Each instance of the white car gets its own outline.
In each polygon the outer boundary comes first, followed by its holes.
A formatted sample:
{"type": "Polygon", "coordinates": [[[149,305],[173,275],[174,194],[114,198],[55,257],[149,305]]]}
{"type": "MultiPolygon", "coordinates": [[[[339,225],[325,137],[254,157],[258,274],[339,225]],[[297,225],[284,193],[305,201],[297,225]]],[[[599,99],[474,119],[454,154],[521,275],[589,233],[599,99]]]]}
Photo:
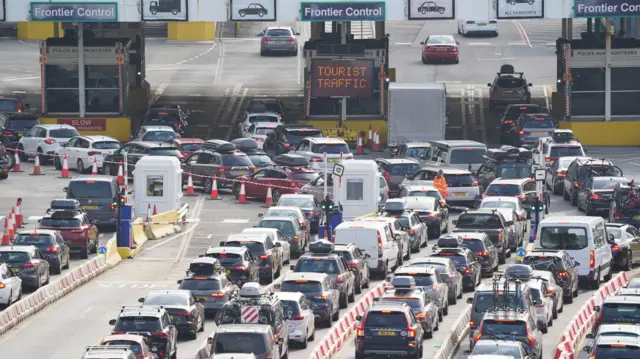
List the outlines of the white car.
{"type": "Polygon", "coordinates": [[[70,125],[61,124],[55,125],[51,124],[34,126],[31,130],[20,139],[18,145],[20,160],[25,161],[29,158],[35,157],[37,153],[40,158],[40,164],[43,165],[49,162],[53,157],[58,149],[59,145],[65,143],[74,137],[80,135],[76,128],[70,125]]]}
{"type": "Polygon", "coordinates": [[[275,128],[277,127],[277,123],[267,122],[256,122],[251,124],[247,130],[242,132],[242,137],[254,139],[257,143],[258,149],[262,150],[263,146],[268,134],[274,132],[275,128]]]}
{"type": "Polygon", "coordinates": [[[546,282],[541,280],[532,279],[528,283],[533,300],[533,304],[535,308],[537,325],[545,335],[548,331],[548,327],[553,324],[553,315],[555,303],[551,295],[550,289],[546,282]]]}
{"type": "MultiPolygon", "coordinates": [[[[570,156],[579,157],[585,157],[586,155],[581,143],[575,140],[567,142],[556,142],[550,137],[541,138],[543,142],[542,151],[542,157],[544,157],[544,164],[545,168],[549,168],[555,160],[561,157],[566,157],[570,156]]],[[[534,164],[540,165],[541,157],[538,150],[534,148],[533,155],[534,164]]]]}
{"type": "Polygon", "coordinates": [[[172,127],[168,126],[142,126],[138,132],[135,137],[132,137],[132,141],[164,142],[172,143],[175,139],[180,137],[180,135],[176,133],[172,127]]]}
{"type": "Polygon", "coordinates": [[[22,295],[22,280],[18,276],[14,275],[10,268],[7,264],[0,262],[0,305],[4,305],[9,306],[20,299],[22,295]]]}
{"type": "Polygon", "coordinates": [[[511,237],[509,242],[511,246],[512,251],[516,249],[516,247],[521,245],[524,241],[524,235],[527,222],[526,221],[526,216],[524,222],[521,219],[513,209],[498,208],[497,211],[501,213],[507,222],[513,222],[513,225],[510,229],[510,233],[511,237]]]}
{"type": "Polygon", "coordinates": [[[316,171],[325,171],[324,156],[325,152],[327,155],[327,168],[330,172],[333,168],[334,164],[340,162],[340,157],[342,153],[343,160],[353,159],[353,155],[345,141],[339,138],[319,137],[308,137],[301,140],[289,153],[299,155],[304,157],[310,162],[310,168],[316,171]]]}
{"type": "Polygon", "coordinates": [[[533,277],[539,277],[543,278],[546,282],[548,289],[551,289],[551,297],[554,301],[554,305],[553,318],[557,320],[557,314],[563,312],[564,304],[563,297],[564,299],[564,293],[562,287],[558,285],[552,272],[539,270],[533,270],[533,277]]]}
{"type": "Polygon", "coordinates": [[[248,131],[250,126],[255,123],[262,122],[262,123],[266,122],[271,123],[276,126],[282,124],[282,119],[280,115],[274,112],[263,112],[261,113],[248,113],[243,120],[243,121],[238,124],[238,130],[241,135],[248,131]]]}
{"type": "Polygon", "coordinates": [[[528,225],[527,210],[523,208],[522,200],[518,197],[504,196],[490,196],[482,199],[480,206],[480,208],[513,209],[516,213],[518,217],[517,220],[524,233],[528,232],[528,225]]]}
{"type": "Polygon", "coordinates": [[[307,348],[307,341],[313,341],[315,337],[315,318],[309,302],[305,296],[300,292],[276,292],[276,296],[280,299],[284,312],[288,327],[289,337],[289,342],[296,342],[301,344],[303,348],[307,348]]]}
{"type": "Polygon", "coordinates": [[[478,21],[466,20],[457,20],[457,31],[459,35],[466,36],[469,34],[485,34],[493,36],[499,36],[497,20],[478,21]]]}
{"type": "Polygon", "coordinates": [[[282,264],[286,264],[290,263],[291,257],[290,243],[289,243],[278,229],[274,228],[247,228],[242,231],[242,233],[264,233],[268,235],[275,243],[277,242],[281,244],[282,254],[282,264]]]}
{"type": "Polygon", "coordinates": [[[105,155],[112,154],[121,147],[121,143],[112,137],[104,136],[79,136],[71,138],[67,143],[61,145],[55,153],[54,164],[57,170],[62,169],[63,160],[65,155],[67,156],[68,165],[69,169],[75,169],[81,174],[91,170],[93,165],[94,158],[95,158],[98,170],[102,170],[105,155]]]}

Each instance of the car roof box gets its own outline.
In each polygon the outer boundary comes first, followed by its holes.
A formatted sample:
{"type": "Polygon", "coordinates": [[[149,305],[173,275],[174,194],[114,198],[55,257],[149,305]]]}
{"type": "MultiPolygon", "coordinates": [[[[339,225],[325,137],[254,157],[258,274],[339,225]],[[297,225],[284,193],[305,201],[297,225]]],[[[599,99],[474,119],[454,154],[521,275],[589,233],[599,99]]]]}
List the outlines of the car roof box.
{"type": "Polygon", "coordinates": [[[238,294],[242,297],[257,297],[261,296],[260,285],[259,283],[253,282],[248,282],[243,285],[238,294]]]}
{"type": "Polygon", "coordinates": [[[498,161],[504,160],[504,159],[508,158],[509,154],[503,150],[501,149],[488,149],[485,157],[486,157],[491,160],[498,161]]]}
{"type": "Polygon", "coordinates": [[[500,68],[500,73],[503,74],[512,74],[515,72],[514,67],[513,65],[507,64],[503,64],[500,68]]]}
{"type": "Polygon", "coordinates": [[[463,243],[463,241],[461,237],[448,235],[446,236],[441,236],[438,240],[436,246],[440,248],[455,248],[460,247],[463,243]]]}
{"type": "Polygon", "coordinates": [[[189,272],[198,274],[212,274],[221,271],[222,268],[218,259],[210,257],[201,257],[191,262],[189,266],[189,272]]]}
{"type": "Polygon", "coordinates": [[[404,212],[408,205],[406,201],[402,199],[390,199],[388,200],[387,200],[384,207],[384,211],[389,212],[404,212]]]}
{"type": "Polygon", "coordinates": [[[395,288],[414,288],[416,285],[414,277],[410,276],[394,276],[393,280],[392,281],[392,286],[395,288]]]}
{"type": "Polygon", "coordinates": [[[258,146],[257,141],[251,138],[238,138],[231,141],[231,142],[235,147],[237,150],[244,151],[249,151],[258,149],[258,146]]]}
{"type": "Polygon", "coordinates": [[[77,210],[81,209],[81,205],[79,201],[75,199],[55,199],[51,201],[50,205],[50,209],[57,210],[77,210]]]}
{"type": "Polygon", "coordinates": [[[291,154],[282,154],[284,155],[279,155],[273,158],[273,162],[278,165],[282,166],[295,167],[309,167],[309,161],[304,157],[299,155],[291,154]]]}
{"type": "Polygon", "coordinates": [[[516,147],[508,145],[504,145],[499,148],[499,149],[505,152],[510,155],[517,154],[515,155],[519,154],[519,149],[516,147]]]}
{"type": "Polygon", "coordinates": [[[334,248],[334,244],[333,243],[326,240],[317,240],[310,244],[309,245],[309,250],[313,253],[329,253],[333,252],[334,248]]]}
{"type": "Polygon", "coordinates": [[[533,269],[531,266],[522,264],[512,264],[504,270],[504,274],[508,279],[515,280],[520,280],[524,282],[529,281],[533,275],[533,269]]]}
{"type": "Polygon", "coordinates": [[[224,152],[232,152],[236,150],[236,146],[234,144],[227,141],[221,140],[207,140],[202,144],[202,148],[217,152],[223,153],[224,152]]]}

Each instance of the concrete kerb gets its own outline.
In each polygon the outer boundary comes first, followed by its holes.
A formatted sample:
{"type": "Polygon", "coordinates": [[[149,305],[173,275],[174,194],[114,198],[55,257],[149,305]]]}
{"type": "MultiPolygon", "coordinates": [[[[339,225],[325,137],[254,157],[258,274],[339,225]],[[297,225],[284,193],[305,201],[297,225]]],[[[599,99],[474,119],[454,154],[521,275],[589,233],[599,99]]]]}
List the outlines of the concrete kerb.
{"type": "Polygon", "coordinates": [[[108,266],[104,256],[97,256],[71,271],[61,278],[39,289],[28,297],[18,302],[13,304],[2,312],[0,316],[0,334],[3,334],[18,324],[69,293],[107,270],[108,266]]]}
{"type": "Polygon", "coordinates": [[[457,318],[442,344],[434,356],[434,359],[451,359],[458,349],[463,339],[467,337],[469,330],[469,325],[471,309],[471,305],[469,305],[461,315],[457,318]]]}

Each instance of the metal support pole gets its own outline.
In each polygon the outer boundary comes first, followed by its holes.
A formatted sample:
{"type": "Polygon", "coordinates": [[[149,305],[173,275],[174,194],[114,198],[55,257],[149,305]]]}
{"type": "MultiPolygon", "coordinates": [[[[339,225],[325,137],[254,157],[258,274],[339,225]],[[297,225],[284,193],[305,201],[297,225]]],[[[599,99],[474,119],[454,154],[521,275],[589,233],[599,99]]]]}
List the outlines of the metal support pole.
{"type": "Polygon", "coordinates": [[[587,21],[587,31],[588,33],[592,33],[593,31],[593,20],[592,18],[588,18],[587,21]]]}
{"type": "MultiPolygon", "coordinates": [[[[339,124],[338,128],[342,128],[345,121],[346,121],[347,115],[347,98],[345,97],[341,99],[341,112],[339,124]]],[[[347,44],[347,29],[348,23],[346,22],[341,22],[337,25],[340,25],[341,29],[340,34],[341,32],[341,44],[347,44]]]]}
{"type": "Polygon", "coordinates": [[[561,37],[562,39],[566,39],[567,37],[567,20],[566,18],[562,18],[561,24],[562,23],[561,37]]]}
{"type": "Polygon", "coordinates": [[[323,198],[327,198],[328,196],[328,157],[326,151],[323,155],[325,168],[324,175],[324,191],[323,198]]]}
{"type": "Polygon", "coordinates": [[[605,34],[605,121],[611,121],[611,66],[612,36],[608,30],[605,34]]]}
{"type": "Polygon", "coordinates": [[[568,19],[567,20],[567,36],[568,40],[573,40],[573,20],[574,19],[570,18],[568,19]]]}
{"type": "Polygon", "coordinates": [[[77,26],[78,48],[78,65],[79,87],[79,114],[81,118],[84,118],[86,114],[86,99],[85,86],[86,88],[85,79],[84,52],[84,28],[83,23],[78,23],[77,26]]]}

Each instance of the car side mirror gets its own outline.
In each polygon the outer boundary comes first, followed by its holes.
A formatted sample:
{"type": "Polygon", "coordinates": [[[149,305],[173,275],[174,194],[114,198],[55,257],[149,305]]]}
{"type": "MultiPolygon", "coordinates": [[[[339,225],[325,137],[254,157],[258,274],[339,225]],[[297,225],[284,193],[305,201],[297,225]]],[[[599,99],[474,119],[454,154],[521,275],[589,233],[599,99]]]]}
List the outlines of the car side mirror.
{"type": "Polygon", "coordinates": [[[466,298],[468,299],[466,300],[468,304],[473,304],[473,297],[468,297],[470,298],[466,298]]]}
{"type": "Polygon", "coordinates": [[[397,234],[394,236],[395,240],[400,241],[401,239],[401,235],[399,234],[397,234]]]}
{"type": "Polygon", "coordinates": [[[290,268],[291,271],[294,271],[295,269],[295,265],[291,265],[290,268]]]}
{"type": "Polygon", "coordinates": [[[425,44],[424,40],[423,42],[420,42],[420,45],[424,45],[425,44]]]}
{"type": "Polygon", "coordinates": [[[144,303],[145,299],[143,298],[139,298],[138,301],[140,303],[144,303]]]}
{"type": "Polygon", "coordinates": [[[276,242],[274,245],[276,246],[274,247],[282,247],[282,244],[280,242],[276,242]]]}
{"type": "Polygon", "coordinates": [[[528,83],[528,86],[531,87],[533,86],[532,83],[528,83]]]}
{"type": "Polygon", "coordinates": [[[453,220],[452,223],[455,227],[456,226],[458,221],[457,220],[453,220]]]}
{"type": "Polygon", "coordinates": [[[456,41],[456,45],[458,45],[459,47],[460,43],[461,42],[456,41]]]}
{"type": "Polygon", "coordinates": [[[609,233],[608,236],[609,243],[610,242],[615,242],[615,238],[613,234],[609,233]]]}
{"type": "Polygon", "coordinates": [[[202,303],[200,302],[204,302],[207,300],[204,298],[197,298],[196,301],[202,303]]]}
{"type": "Polygon", "coordinates": [[[260,218],[264,217],[264,214],[263,213],[259,213],[258,216],[260,218]]]}
{"type": "Polygon", "coordinates": [[[471,355],[471,350],[465,350],[463,353],[463,354],[468,356],[471,355]]]}
{"type": "Polygon", "coordinates": [[[213,343],[213,339],[212,337],[208,337],[207,340],[207,344],[210,345],[213,343]]]}
{"type": "Polygon", "coordinates": [[[41,223],[42,221],[42,219],[38,219],[38,221],[36,222],[41,223]]]}
{"type": "Polygon", "coordinates": [[[584,351],[588,353],[590,353],[592,349],[591,346],[584,346],[583,348],[583,352],[584,351]]]}
{"type": "Polygon", "coordinates": [[[92,222],[92,224],[96,225],[96,226],[100,224],[100,221],[96,219],[94,219],[90,222],[92,222]]]}
{"type": "Polygon", "coordinates": [[[513,225],[515,223],[512,221],[508,221],[505,223],[509,226],[513,225]]]}
{"type": "Polygon", "coordinates": [[[261,33],[256,34],[257,37],[263,37],[264,35],[265,34],[261,32],[261,33]]]}
{"type": "Polygon", "coordinates": [[[601,308],[601,307],[597,305],[593,307],[593,310],[596,312],[600,312],[601,308]]]}
{"type": "Polygon", "coordinates": [[[278,344],[283,344],[284,340],[284,338],[280,338],[282,337],[278,338],[278,344]]]}
{"type": "Polygon", "coordinates": [[[534,299],[533,302],[534,305],[538,305],[542,304],[542,301],[539,299],[534,299]]]}
{"type": "Polygon", "coordinates": [[[588,339],[594,339],[594,337],[595,337],[593,333],[590,333],[586,334],[585,338],[588,339]]]}
{"type": "MultiPolygon", "coordinates": [[[[63,192],[68,192],[68,187],[64,187],[63,190],[63,192]]],[[[117,199],[116,200],[117,202],[117,199]]]]}
{"type": "Polygon", "coordinates": [[[488,83],[487,86],[490,87],[493,85],[490,83],[488,83]]]}
{"type": "Polygon", "coordinates": [[[364,257],[368,259],[372,257],[371,256],[370,254],[366,254],[365,252],[364,257]]]}
{"type": "Polygon", "coordinates": [[[177,284],[181,284],[182,282],[182,280],[177,280],[177,284]]]}
{"type": "Polygon", "coordinates": [[[302,231],[303,230],[307,230],[307,227],[305,226],[301,226],[302,231]]]}
{"type": "Polygon", "coordinates": [[[363,318],[363,317],[359,315],[355,317],[357,321],[361,321],[363,318]]]}
{"type": "Polygon", "coordinates": [[[300,36],[300,33],[295,33],[296,36],[300,36]]]}
{"type": "Polygon", "coordinates": [[[220,243],[219,241],[220,246],[224,246],[226,242],[225,241],[221,241],[220,243]]]}
{"type": "Polygon", "coordinates": [[[109,325],[113,325],[112,326],[116,324],[116,320],[115,319],[111,319],[109,322],[109,325]]]}

